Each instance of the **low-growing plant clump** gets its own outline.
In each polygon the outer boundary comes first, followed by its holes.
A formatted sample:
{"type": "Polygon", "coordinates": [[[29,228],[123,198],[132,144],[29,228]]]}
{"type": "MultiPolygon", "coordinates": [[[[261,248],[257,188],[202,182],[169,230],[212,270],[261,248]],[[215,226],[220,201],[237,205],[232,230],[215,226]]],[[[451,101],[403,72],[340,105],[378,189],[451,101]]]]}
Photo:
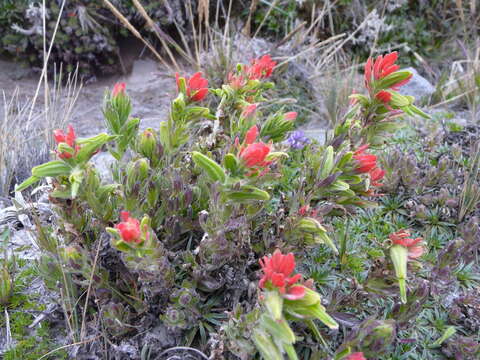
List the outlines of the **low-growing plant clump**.
{"type": "Polygon", "coordinates": [[[50,291],[57,292],[72,345],[67,349],[73,357],[102,358],[107,351],[123,351],[125,358],[153,358],[172,346],[197,348],[214,359],[372,359],[401,358],[434,359],[445,354],[460,359],[476,359],[480,352],[478,340],[478,300],[467,292],[477,284],[479,233],[475,217],[479,156],[434,161],[419,147],[416,162],[398,146],[419,136],[408,133],[407,116],[419,116],[426,125],[435,121],[414,105],[414,98],[397,92],[413,75],[397,66],[397,52],[366,61],[364,80],[365,92],[351,94],[349,111],[334,128],[324,145],[311,140],[295,129],[296,113],[283,108],[271,113],[265,105],[274,84],[269,81],[277,63],[268,55],[237,66],[223,86],[211,89],[200,71],[189,77],[176,74],[178,93],[159,129],[139,130],[140,119],[131,117],[131,104],[126,84],[120,82],[105,97],[103,108],[107,132],[87,139],[78,139],[72,126],[54,132],[56,159],[32,169],[32,176],[15,189],[20,192],[45,179],[55,216],[47,221],[36,220],[36,234],[41,253],[37,269],[50,291]],[[113,182],[102,178],[90,159],[105,149],[115,160],[111,168],[113,182]],[[455,194],[460,202],[453,204],[447,185],[464,184],[455,194]],[[422,209],[418,200],[433,197],[422,209]],[[446,216],[444,208],[457,209],[446,216]],[[457,169],[445,161],[457,161],[457,169]],[[461,178],[457,173],[469,169],[461,178]]]}

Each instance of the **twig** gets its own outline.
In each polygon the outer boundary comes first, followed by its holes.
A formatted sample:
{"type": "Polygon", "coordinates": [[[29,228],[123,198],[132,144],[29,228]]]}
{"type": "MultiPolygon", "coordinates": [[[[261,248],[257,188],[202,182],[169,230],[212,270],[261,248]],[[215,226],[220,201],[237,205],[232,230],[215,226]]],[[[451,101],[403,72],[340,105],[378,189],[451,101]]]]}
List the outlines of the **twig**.
{"type": "Polygon", "coordinates": [[[148,41],[146,41],[136,29],[117,9],[109,0],[103,0],[107,6],[112,12],[134,36],[141,40],[152,52],[163,65],[170,71],[172,71],[171,67],[148,41]]]}
{"type": "Polygon", "coordinates": [[[81,341],[84,337],[85,333],[85,325],[86,315],[88,303],[89,298],[95,270],[102,242],[100,237],[100,239],[98,239],[98,244],[90,276],[89,283],[86,296],[83,312],[81,329],[80,334],[80,339],[81,341]]]}

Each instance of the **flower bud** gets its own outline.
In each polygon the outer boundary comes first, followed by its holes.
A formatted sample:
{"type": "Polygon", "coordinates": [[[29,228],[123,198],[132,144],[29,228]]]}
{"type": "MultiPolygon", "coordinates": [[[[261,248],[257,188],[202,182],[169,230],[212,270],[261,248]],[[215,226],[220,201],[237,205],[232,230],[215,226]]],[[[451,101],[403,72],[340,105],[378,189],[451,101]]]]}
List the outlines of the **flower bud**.
{"type": "Polygon", "coordinates": [[[394,267],[396,276],[399,283],[400,293],[402,303],[407,303],[406,292],[407,266],[408,256],[408,250],[405,246],[399,245],[393,245],[390,249],[390,254],[394,267]]]}
{"type": "Polygon", "coordinates": [[[76,247],[72,246],[70,246],[63,248],[62,255],[62,257],[66,260],[76,260],[82,257],[81,256],[81,255],[76,247]]]}
{"type": "Polygon", "coordinates": [[[273,319],[276,320],[280,319],[282,316],[283,298],[279,295],[277,291],[270,291],[265,293],[264,298],[265,305],[273,319]]]}
{"type": "Polygon", "coordinates": [[[148,159],[142,158],[130,163],[127,166],[126,172],[127,174],[127,185],[129,189],[133,189],[136,184],[142,184],[148,177],[150,168],[148,159]]]}
{"type": "Polygon", "coordinates": [[[139,140],[139,152],[145,157],[151,160],[153,160],[154,155],[156,151],[155,151],[157,147],[157,141],[155,133],[153,129],[152,128],[148,128],[141,133],[139,140]]]}

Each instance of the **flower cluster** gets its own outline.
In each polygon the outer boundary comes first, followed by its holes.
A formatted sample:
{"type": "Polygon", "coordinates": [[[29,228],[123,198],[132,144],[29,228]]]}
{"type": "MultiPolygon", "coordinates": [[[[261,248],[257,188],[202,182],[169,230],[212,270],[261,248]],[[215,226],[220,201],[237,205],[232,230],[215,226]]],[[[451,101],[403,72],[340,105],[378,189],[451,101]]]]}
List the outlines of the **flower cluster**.
{"type": "MultiPolygon", "coordinates": [[[[252,61],[228,75],[228,84],[216,89],[208,89],[208,81],[198,72],[189,77],[175,76],[179,94],[172,102],[170,113],[157,129],[140,130],[140,119],[133,117],[125,83],[119,83],[106,95],[104,111],[108,133],[77,141],[73,127],[69,126],[66,135],[61,129],[54,132],[57,149],[58,159],[34,168],[31,176],[18,188],[23,189],[48,176],[57,178],[51,196],[70,199],[73,204],[65,213],[66,219],[79,233],[93,230],[100,235],[105,224],[116,224],[105,229],[111,236],[111,247],[121,252],[122,267],[102,268],[107,261],[99,261],[99,268],[107,274],[105,282],[128,274],[128,279],[138,279],[138,288],[133,292],[123,288],[118,293],[135,302],[131,307],[163,319],[181,319],[182,332],[198,325],[199,313],[211,299],[210,293],[221,294],[222,286],[208,279],[224,265],[243,263],[242,272],[251,273],[250,253],[259,258],[262,275],[259,284],[258,306],[247,316],[252,322],[251,338],[264,359],[279,359],[286,354],[293,359],[295,343],[299,338],[290,327],[290,322],[302,322],[319,338],[316,320],[333,330],[339,326],[322,304],[321,295],[314,290],[313,280],[303,281],[302,275],[295,272],[296,263],[294,253],[283,254],[279,249],[265,256],[258,251],[274,245],[297,250],[307,247],[328,246],[343,265],[347,259],[344,246],[338,250],[322,220],[330,214],[372,204],[361,197],[373,194],[371,188],[380,186],[385,173],[378,165],[377,157],[367,150],[385,142],[384,133],[391,133],[394,120],[390,108],[400,111],[414,111],[411,98],[394,92],[412,76],[407,72],[398,71],[396,52],[367,62],[365,81],[370,96],[355,94],[356,105],[334,129],[333,137],[324,144],[312,144],[303,131],[294,131],[297,112],[271,111],[271,106],[261,106],[274,84],[268,81],[277,63],[268,55],[252,61]],[[89,160],[104,146],[116,160],[112,181],[104,180],[89,160]],[[216,110],[198,105],[210,93],[218,98],[216,110]],[[254,235],[260,227],[276,222],[280,223],[261,239],[254,235]],[[170,295],[189,287],[193,296],[186,300],[170,295]],[[206,120],[212,121],[214,132],[195,131],[206,120]],[[160,298],[166,301],[165,310],[148,307],[160,298]],[[284,215],[278,216],[272,205],[280,204],[284,215]],[[172,269],[182,270],[182,284],[175,283],[179,278],[172,269]],[[198,247],[194,254],[189,251],[191,241],[190,237],[198,247]],[[192,302],[192,316],[188,315],[185,304],[192,302]],[[288,146],[292,151],[292,157],[280,150],[288,146]],[[130,213],[133,209],[144,217],[136,218],[130,213]],[[194,296],[197,287],[205,296],[194,296]],[[245,236],[252,240],[238,244],[245,236]],[[177,255],[188,252],[188,259],[177,255]],[[271,171],[271,176],[261,176],[271,171]]],[[[408,259],[417,259],[424,251],[420,238],[412,239],[408,231],[402,230],[390,235],[389,250],[399,285],[401,300],[406,303],[408,259]]],[[[365,360],[363,353],[349,353],[364,348],[356,345],[347,347],[337,357],[352,360],[365,360]]],[[[130,319],[119,317],[117,324],[130,323],[130,319]]],[[[80,243],[89,255],[90,242],[80,243]]],[[[218,309],[230,304],[220,301],[218,309]]]]}
{"type": "Polygon", "coordinates": [[[383,185],[379,181],[385,176],[385,171],[377,167],[377,159],[376,155],[370,154],[366,152],[369,146],[370,145],[366,144],[359,147],[354,153],[353,157],[357,162],[357,166],[355,170],[358,174],[368,173],[370,176],[371,185],[377,187],[383,185]]]}
{"type": "MultiPolygon", "coordinates": [[[[394,64],[398,58],[398,52],[393,52],[384,56],[378,56],[375,61],[371,58],[368,59],[365,65],[364,74],[364,78],[365,86],[369,92],[374,91],[373,81],[377,81],[383,79],[399,70],[399,65],[394,64]]],[[[377,92],[374,95],[376,99],[386,104],[390,102],[392,98],[392,92],[382,89],[377,92]]],[[[412,74],[391,84],[387,87],[397,92],[401,86],[409,82],[413,74],[412,74]]]]}
{"type": "Polygon", "coordinates": [[[80,146],[76,144],[76,135],[74,129],[72,125],[68,125],[68,130],[66,135],[63,130],[59,129],[54,131],[54,139],[58,145],[66,146],[69,148],[62,150],[57,150],[56,152],[59,158],[64,159],[69,159],[73,157],[79,152],[80,146]]]}
{"type": "Polygon", "coordinates": [[[301,216],[306,216],[310,217],[315,218],[318,216],[318,210],[313,209],[307,204],[308,205],[304,205],[299,208],[298,213],[301,216]]]}
{"type": "Polygon", "coordinates": [[[260,141],[256,142],[259,133],[258,129],[259,128],[255,125],[250,128],[246,134],[245,138],[244,145],[240,147],[239,156],[244,165],[249,168],[262,168],[262,175],[268,171],[268,167],[273,161],[267,161],[266,159],[270,152],[271,146],[260,141]]]}
{"type": "Polygon", "coordinates": [[[244,109],[242,112],[242,117],[247,118],[253,117],[255,115],[257,108],[257,104],[248,104],[244,109]]]}
{"type": "Polygon", "coordinates": [[[400,230],[396,232],[389,235],[389,239],[391,240],[394,245],[400,245],[408,249],[408,256],[410,259],[414,259],[418,258],[423,255],[425,249],[422,244],[423,238],[420,237],[416,238],[410,238],[411,234],[408,230],[400,230]]]}
{"type": "Polygon", "coordinates": [[[178,90],[181,91],[183,86],[180,79],[184,79],[185,83],[185,94],[189,101],[200,101],[204,99],[208,93],[208,80],[202,77],[202,73],[197,71],[192,77],[188,78],[188,77],[184,78],[180,77],[179,73],[175,74],[178,90]]]}
{"type": "Polygon", "coordinates": [[[125,95],[126,93],[126,83],[124,82],[120,82],[115,84],[113,89],[112,92],[112,97],[116,97],[120,95],[125,95]]]}
{"type": "Polygon", "coordinates": [[[295,260],[292,252],[284,256],[278,248],[271,256],[265,256],[259,261],[264,274],[259,283],[259,287],[263,289],[268,288],[274,288],[278,290],[283,297],[289,300],[295,300],[303,298],[305,295],[305,287],[297,283],[302,278],[301,274],[292,275],[295,268],[295,260]]]}
{"type": "Polygon", "coordinates": [[[252,60],[250,66],[245,66],[244,70],[247,75],[249,80],[257,80],[269,78],[272,74],[273,70],[277,63],[271,59],[270,55],[263,55],[260,59],[256,59],[252,60]]]}
{"type": "Polygon", "coordinates": [[[245,86],[247,82],[244,76],[240,74],[237,75],[233,73],[229,73],[228,76],[227,81],[228,79],[228,83],[234,90],[238,90],[245,86]]]}
{"type": "Polygon", "coordinates": [[[292,148],[298,150],[302,149],[307,145],[311,143],[311,140],[305,136],[305,133],[301,130],[296,130],[298,131],[293,131],[288,137],[285,142],[292,148]]]}
{"type": "Polygon", "coordinates": [[[141,235],[140,224],[139,220],[131,217],[129,212],[123,210],[120,214],[121,222],[114,227],[119,230],[121,238],[128,243],[137,243],[141,242],[141,235]]]}

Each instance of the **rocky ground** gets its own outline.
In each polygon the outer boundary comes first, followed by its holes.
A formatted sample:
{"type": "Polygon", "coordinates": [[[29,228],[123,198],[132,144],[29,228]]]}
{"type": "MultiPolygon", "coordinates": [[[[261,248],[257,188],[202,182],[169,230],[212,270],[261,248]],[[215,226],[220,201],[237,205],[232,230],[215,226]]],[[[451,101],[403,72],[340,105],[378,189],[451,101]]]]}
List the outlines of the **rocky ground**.
{"type": "MultiPolygon", "coordinates": [[[[133,61],[132,71],[129,75],[104,78],[83,85],[70,121],[77,130],[80,136],[87,136],[94,135],[105,129],[101,109],[104,93],[107,89],[111,89],[116,82],[122,81],[127,83],[127,87],[133,101],[133,115],[142,118],[141,127],[158,127],[158,123],[164,119],[169,102],[175,93],[175,82],[171,73],[162,70],[153,59],[146,58],[133,61]]],[[[16,64],[0,59],[0,91],[4,92],[7,99],[12,95],[17,87],[21,98],[32,98],[36,92],[39,76],[26,69],[21,68],[16,64]]],[[[44,109],[43,84],[37,100],[37,108],[44,109]]]]}

